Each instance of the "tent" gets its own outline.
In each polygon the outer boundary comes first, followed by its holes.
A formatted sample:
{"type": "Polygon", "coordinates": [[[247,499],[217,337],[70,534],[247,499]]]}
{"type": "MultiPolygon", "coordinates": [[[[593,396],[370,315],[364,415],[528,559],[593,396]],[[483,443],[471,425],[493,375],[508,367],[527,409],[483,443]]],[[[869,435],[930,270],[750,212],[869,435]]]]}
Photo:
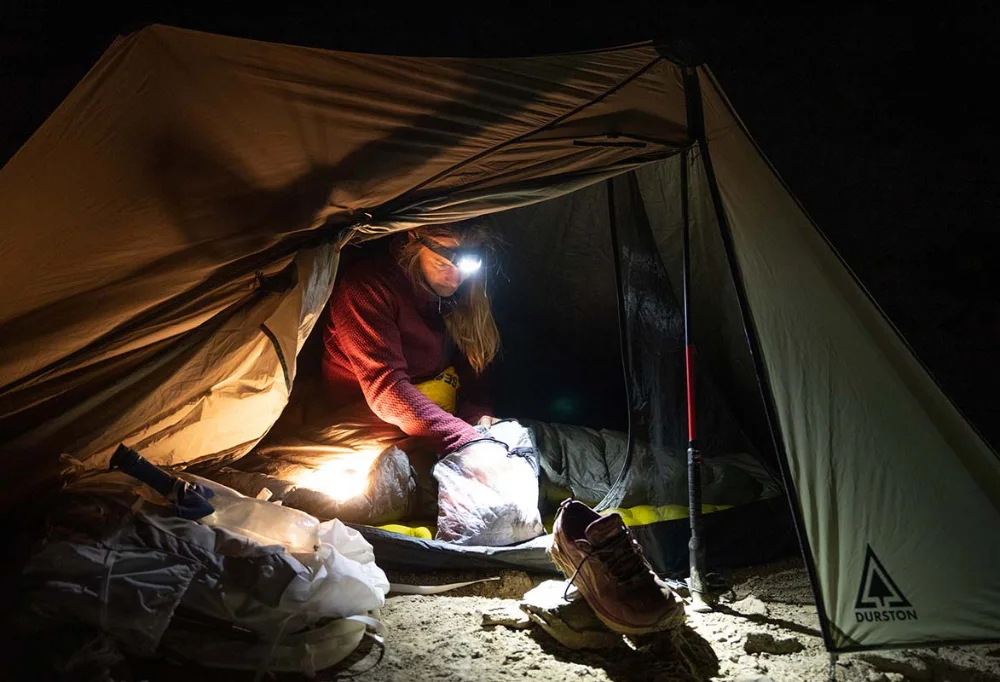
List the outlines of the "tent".
{"type": "MultiPolygon", "coordinates": [[[[343,244],[417,226],[489,214],[531,231],[511,240],[567,271],[614,274],[614,250],[572,235],[585,222],[639,226],[638,241],[652,239],[667,277],[678,288],[678,246],[685,219],[692,233],[692,323],[700,358],[749,439],[780,467],[815,591],[825,642],[830,651],[998,640],[1000,623],[1000,460],[940,389],[768,165],[706,66],[688,64],[653,45],[522,59],[421,59],[337,53],[152,26],[118,40],[0,173],[0,326],[0,447],[4,500],[13,505],[55,478],[61,452],[101,468],[121,441],[160,464],[185,465],[245,454],[278,419],[296,378],[297,357],[332,288],[343,244]]],[[[558,268],[519,298],[527,308],[554,302],[562,286],[558,268]]],[[[608,302],[596,294],[557,307],[578,323],[608,302]]],[[[601,344],[597,312],[593,324],[576,330],[601,344]]],[[[522,352],[526,344],[507,342],[508,354],[522,352]]],[[[647,340],[646,359],[655,358],[655,340],[647,340]]]]}

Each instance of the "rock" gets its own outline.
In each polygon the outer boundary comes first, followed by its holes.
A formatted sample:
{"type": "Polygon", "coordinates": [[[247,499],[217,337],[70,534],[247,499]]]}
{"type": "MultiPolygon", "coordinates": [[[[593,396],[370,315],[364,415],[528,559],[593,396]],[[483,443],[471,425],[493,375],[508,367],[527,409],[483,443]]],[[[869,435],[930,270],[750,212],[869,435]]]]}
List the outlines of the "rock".
{"type": "Polygon", "coordinates": [[[911,680],[918,682],[930,682],[933,678],[933,672],[925,662],[918,658],[897,656],[885,653],[862,653],[855,657],[864,661],[884,673],[898,673],[911,680]]]}
{"type": "Polygon", "coordinates": [[[531,626],[531,620],[527,614],[515,604],[504,604],[492,608],[482,613],[482,624],[484,627],[495,626],[502,626],[517,629],[525,629],[531,626]]]}
{"type": "Polygon", "coordinates": [[[751,594],[745,598],[732,604],[733,609],[744,615],[767,617],[770,615],[769,609],[765,603],[751,594]]]}
{"type": "Polygon", "coordinates": [[[768,653],[777,655],[781,655],[795,653],[802,651],[804,647],[796,638],[789,638],[777,640],[771,635],[766,633],[749,633],[744,646],[746,653],[751,654],[768,653]]]}
{"type": "MultiPolygon", "coordinates": [[[[525,594],[520,606],[532,621],[542,627],[549,635],[568,648],[575,649],[601,649],[624,646],[622,636],[609,630],[594,614],[583,598],[576,598],[569,601],[563,597],[567,587],[565,581],[549,580],[525,594]]],[[[569,596],[573,597],[576,593],[571,592],[569,596]]]]}
{"type": "Polygon", "coordinates": [[[997,649],[989,651],[986,655],[990,657],[996,657],[1000,658],[1000,648],[997,648],[997,649]]]}
{"type": "Polygon", "coordinates": [[[529,604],[535,607],[545,609],[554,609],[581,598],[575,587],[570,587],[567,591],[567,581],[559,580],[546,580],[524,594],[521,605],[529,604]]]}
{"type": "Polygon", "coordinates": [[[775,682],[772,677],[753,674],[743,674],[732,679],[732,682],[775,682]]]}

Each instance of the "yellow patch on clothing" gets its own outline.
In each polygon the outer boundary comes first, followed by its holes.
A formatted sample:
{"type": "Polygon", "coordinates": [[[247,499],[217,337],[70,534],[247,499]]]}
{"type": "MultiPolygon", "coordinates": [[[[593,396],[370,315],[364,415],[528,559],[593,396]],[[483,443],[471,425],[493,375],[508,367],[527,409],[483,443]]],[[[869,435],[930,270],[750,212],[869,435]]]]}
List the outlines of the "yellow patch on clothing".
{"type": "Polygon", "coordinates": [[[434,378],[415,385],[415,387],[429,399],[442,409],[451,414],[455,413],[456,409],[457,391],[460,386],[459,376],[453,367],[448,367],[434,378]]]}

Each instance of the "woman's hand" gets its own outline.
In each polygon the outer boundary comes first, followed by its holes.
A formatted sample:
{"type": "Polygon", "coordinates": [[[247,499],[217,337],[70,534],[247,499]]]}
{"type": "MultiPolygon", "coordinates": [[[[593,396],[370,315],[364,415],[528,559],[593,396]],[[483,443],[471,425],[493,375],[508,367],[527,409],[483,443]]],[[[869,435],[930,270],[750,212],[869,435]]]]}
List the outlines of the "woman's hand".
{"type": "Polygon", "coordinates": [[[477,426],[490,427],[501,419],[488,415],[484,415],[477,421],[477,426]]]}

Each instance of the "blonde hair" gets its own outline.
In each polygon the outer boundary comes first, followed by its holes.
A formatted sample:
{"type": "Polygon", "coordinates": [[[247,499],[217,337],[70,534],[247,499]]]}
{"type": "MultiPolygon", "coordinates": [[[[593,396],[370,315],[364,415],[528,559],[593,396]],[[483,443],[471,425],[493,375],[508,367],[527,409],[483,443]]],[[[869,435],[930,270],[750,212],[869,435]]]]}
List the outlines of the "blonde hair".
{"type": "MultiPolygon", "coordinates": [[[[499,352],[500,336],[492,314],[490,301],[486,288],[486,271],[489,265],[484,258],[482,275],[467,280],[457,291],[454,307],[444,316],[445,326],[451,338],[477,374],[481,374],[499,352]]],[[[421,238],[449,238],[459,240],[463,245],[486,250],[491,247],[490,233],[481,225],[445,225],[429,226],[415,229],[400,237],[397,246],[397,258],[400,265],[414,284],[430,291],[420,267],[421,238]]]]}

